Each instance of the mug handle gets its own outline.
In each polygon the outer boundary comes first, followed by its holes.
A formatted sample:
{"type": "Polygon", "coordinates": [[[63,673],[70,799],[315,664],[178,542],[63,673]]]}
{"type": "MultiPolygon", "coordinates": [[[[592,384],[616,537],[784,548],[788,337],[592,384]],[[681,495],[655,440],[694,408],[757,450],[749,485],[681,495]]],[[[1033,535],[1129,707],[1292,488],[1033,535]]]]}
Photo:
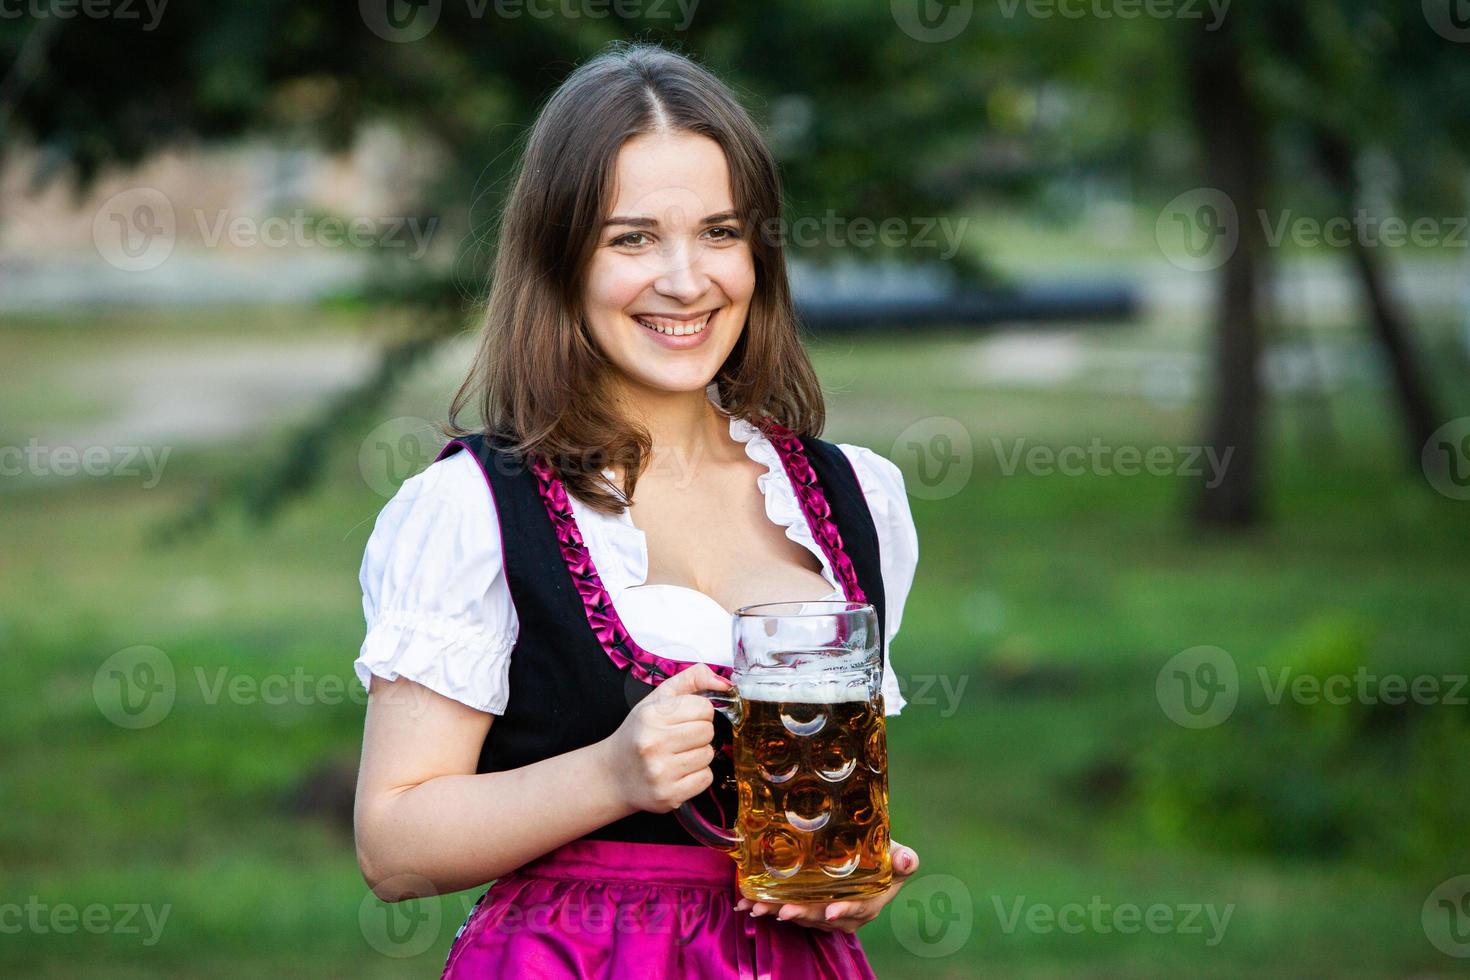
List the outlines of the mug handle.
{"type": "MultiPolygon", "coordinates": [[[[739,833],[713,823],[696,809],[692,798],[680,804],[676,811],[676,816],[683,827],[699,842],[735,857],[743,841],[739,833]]],[[[743,715],[743,706],[737,693],[709,691],[693,692],[709,700],[734,726],[738,726],[743,715]]]]}

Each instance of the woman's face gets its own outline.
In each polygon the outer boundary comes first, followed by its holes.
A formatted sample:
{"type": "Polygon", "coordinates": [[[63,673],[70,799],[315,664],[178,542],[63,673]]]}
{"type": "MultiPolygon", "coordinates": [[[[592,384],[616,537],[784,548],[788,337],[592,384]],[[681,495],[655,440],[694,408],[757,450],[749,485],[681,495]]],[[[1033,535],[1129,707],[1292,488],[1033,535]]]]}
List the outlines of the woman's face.
{"type": "Polygon", "coordinates": [[[619,372],[625,385],[667,393],[704,390],[726,359],[743,330],[755,284],[754,264],[746,230],[735,217],[725,154],[717,143],[708,137],[681,132],[635,136],[621,147],[616,163],[616,197],[588,268],[583,310],[594,341],[619,372]]]}

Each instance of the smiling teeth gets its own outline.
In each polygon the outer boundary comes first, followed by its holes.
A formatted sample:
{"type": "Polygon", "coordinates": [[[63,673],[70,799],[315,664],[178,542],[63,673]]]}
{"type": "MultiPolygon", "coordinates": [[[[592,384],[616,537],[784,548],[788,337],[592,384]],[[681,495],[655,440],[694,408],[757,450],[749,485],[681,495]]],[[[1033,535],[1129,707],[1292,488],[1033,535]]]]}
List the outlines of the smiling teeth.
{"type": "Polygon", "coordinates": [[[670,336],[684,336],[699,333],[704,329],[708,322],[711,314],[705,314],[700,320],[691,322],[659,317],[648,317],[638,316],[634,319],[645,327],[670,336]]]}

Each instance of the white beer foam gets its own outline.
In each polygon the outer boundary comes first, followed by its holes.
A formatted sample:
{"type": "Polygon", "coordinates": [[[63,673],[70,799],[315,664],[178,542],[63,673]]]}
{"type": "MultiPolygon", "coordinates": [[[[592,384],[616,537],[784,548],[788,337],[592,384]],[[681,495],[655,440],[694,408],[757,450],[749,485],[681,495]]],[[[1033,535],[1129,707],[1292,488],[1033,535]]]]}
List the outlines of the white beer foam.
{"type": "Polygon", "coordinates": [[[741,698],[752,701],[804,703],[809,704],[832,704],[870,700],[866,677],[847,675],[839,677],[795,677],[779,679],[758,678],[747,676],[737,679],[737,685],[741,698]]]}

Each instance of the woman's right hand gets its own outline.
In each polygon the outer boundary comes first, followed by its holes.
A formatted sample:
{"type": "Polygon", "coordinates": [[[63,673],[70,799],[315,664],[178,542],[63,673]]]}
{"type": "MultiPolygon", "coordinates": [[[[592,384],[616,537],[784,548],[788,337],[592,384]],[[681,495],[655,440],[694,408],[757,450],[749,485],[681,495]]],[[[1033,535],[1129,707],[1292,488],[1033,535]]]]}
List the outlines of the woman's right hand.
{"type": "Polygon", "coordinates": [[[669,812],[707,788],[714,778],[709,766],[714,757],[714,705],[695,691],[731,691],[735,686],[714,672],[707,663],[696,663],[665,680],[633,707],[619,728],[607,739],[613,774],[628,806],[656,813],[669,812]]]}

